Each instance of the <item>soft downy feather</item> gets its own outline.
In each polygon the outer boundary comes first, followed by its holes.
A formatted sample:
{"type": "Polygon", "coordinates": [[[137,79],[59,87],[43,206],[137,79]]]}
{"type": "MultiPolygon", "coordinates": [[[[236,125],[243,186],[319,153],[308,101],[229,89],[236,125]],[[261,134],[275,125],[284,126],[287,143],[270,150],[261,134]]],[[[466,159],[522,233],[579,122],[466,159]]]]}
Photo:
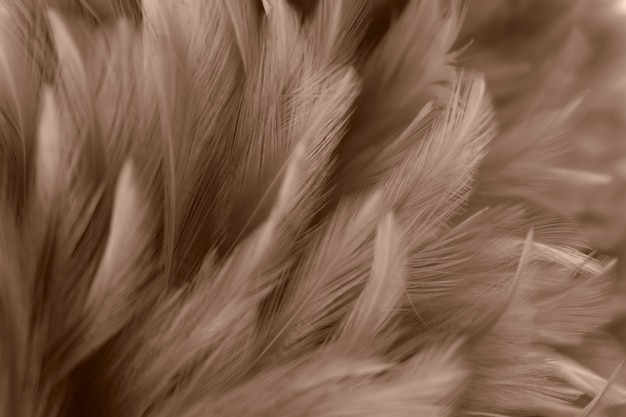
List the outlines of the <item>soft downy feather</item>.
{"type": "Polygon", "coordinates": [[[251,416],[518,416],[601,415],[626,404],[623,374],[611,370],[623,361],[623,347],[607,335],[616,271],[612,261],[593,252],[556,189],[595,186],[608,178],[566,165],[571,140],[580,135],[601,96],[616,84],[617,71],[592,72],[592,37],[601,21],[599,12],[585,17],[590,1],[475,2],[408,0],[231,0],[200,1],[3,0],[0,73],[0,416],[251,416]],[[512,34],[503,26],[527,22],[529,31],[512,34]]]}

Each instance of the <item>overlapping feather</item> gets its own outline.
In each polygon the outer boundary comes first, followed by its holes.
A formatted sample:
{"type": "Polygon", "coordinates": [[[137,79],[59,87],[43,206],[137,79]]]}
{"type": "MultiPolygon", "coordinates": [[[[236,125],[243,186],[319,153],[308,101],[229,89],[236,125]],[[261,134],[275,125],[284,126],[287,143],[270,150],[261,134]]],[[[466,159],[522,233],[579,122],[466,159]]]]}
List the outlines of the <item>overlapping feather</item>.
{"type": "Polygon", "coordinates": [[[4,1],[0,70],[0,230],[0,416],[118,415],[122,416],[393,415],[595,415],[626,403],[622,376],[605,368],[621,363],[622,348],[608,342],[609,364],[588,358],[595,343],[605,343],[615,271],[612,263],[593,255],[569,214],[549,193],[563,182],[562,152],[589,107],[578,77],[586,58],[573,47],[586,44],[587,27],[579,23],[583,0],[569,8],[550,0],[551,27],[536,26],[532,34],[560,53],[553,61],[530,40],[519,39],[519,60],[480,33],[488,22],[509,16],[511,4],[461,5],[454,1],[395,0],[291,2],[285,0],[145,1],[4,1]],[[567,67],[569,76],[557,80],[556,72],[567,67]],[[464,59],[479,48],[487,52],[464,59]],[[510,81],[523,73],[524,82],[510,81]]]}

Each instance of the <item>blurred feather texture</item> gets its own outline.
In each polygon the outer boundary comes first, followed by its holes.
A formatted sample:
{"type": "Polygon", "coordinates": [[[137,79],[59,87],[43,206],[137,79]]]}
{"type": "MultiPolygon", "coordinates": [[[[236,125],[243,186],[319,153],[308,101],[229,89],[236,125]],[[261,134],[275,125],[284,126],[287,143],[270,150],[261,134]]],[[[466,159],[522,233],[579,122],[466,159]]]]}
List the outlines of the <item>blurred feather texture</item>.
{"type": "Polygon", "coordinates": [[[0,53],[0,417],[120,416],[243,417],[263,416],[512,417],[611,416],[626,412],[626,372],[621,372],[626,343],[615,329],[626,299],[613,245],[588,230],[589,193],[615,183],[621,162],[615,137],[624,137],[625,25],[613,1],[591,0],[319,0],[1,0],[0,53]],[[613,151],[586,152],[591,140],[613,151]]]}

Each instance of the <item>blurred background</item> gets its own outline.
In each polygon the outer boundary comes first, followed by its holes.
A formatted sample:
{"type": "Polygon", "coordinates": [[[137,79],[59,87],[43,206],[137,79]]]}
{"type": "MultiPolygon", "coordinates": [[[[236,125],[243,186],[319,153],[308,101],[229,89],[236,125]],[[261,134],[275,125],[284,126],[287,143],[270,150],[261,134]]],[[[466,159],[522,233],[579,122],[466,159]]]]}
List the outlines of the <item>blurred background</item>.
{"type": "Polygon", "coordinates": [[[533,107],[557,109],[580,101],[570,130],[562,133],[569,138],[558,163],[565,168],[560,189],[550,189],[545,202],[580,221],[596,250],[614,255],[619,254],[626,231],[626,120],[626,0],[481,0],[471,2],[458,45],[470,45],[461,59],[463,65],[477,69],[485,73],[498,110],[498,118],[503,128],[533,107]]]}

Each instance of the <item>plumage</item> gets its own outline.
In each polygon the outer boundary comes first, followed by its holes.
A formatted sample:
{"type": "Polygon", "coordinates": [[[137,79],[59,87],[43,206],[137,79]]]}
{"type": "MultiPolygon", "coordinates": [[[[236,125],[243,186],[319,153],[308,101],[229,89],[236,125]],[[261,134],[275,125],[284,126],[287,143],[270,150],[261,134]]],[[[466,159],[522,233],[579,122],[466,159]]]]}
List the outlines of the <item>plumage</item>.
{"type": "Polygon", "coordinates": [[[607,186],[617,195],[621,165],[601,170],[577,158],[591,138],[623,136],[624,18],[612,9],[617,0],[517,0],[464,2],[447,0],[0,0],[0,417],[126,416],[131,417],[206,416],[579,417],[615,415],[626,409],[624,364],[622,259],[588,231],[591,215],[582,195],[607,186]]]}

